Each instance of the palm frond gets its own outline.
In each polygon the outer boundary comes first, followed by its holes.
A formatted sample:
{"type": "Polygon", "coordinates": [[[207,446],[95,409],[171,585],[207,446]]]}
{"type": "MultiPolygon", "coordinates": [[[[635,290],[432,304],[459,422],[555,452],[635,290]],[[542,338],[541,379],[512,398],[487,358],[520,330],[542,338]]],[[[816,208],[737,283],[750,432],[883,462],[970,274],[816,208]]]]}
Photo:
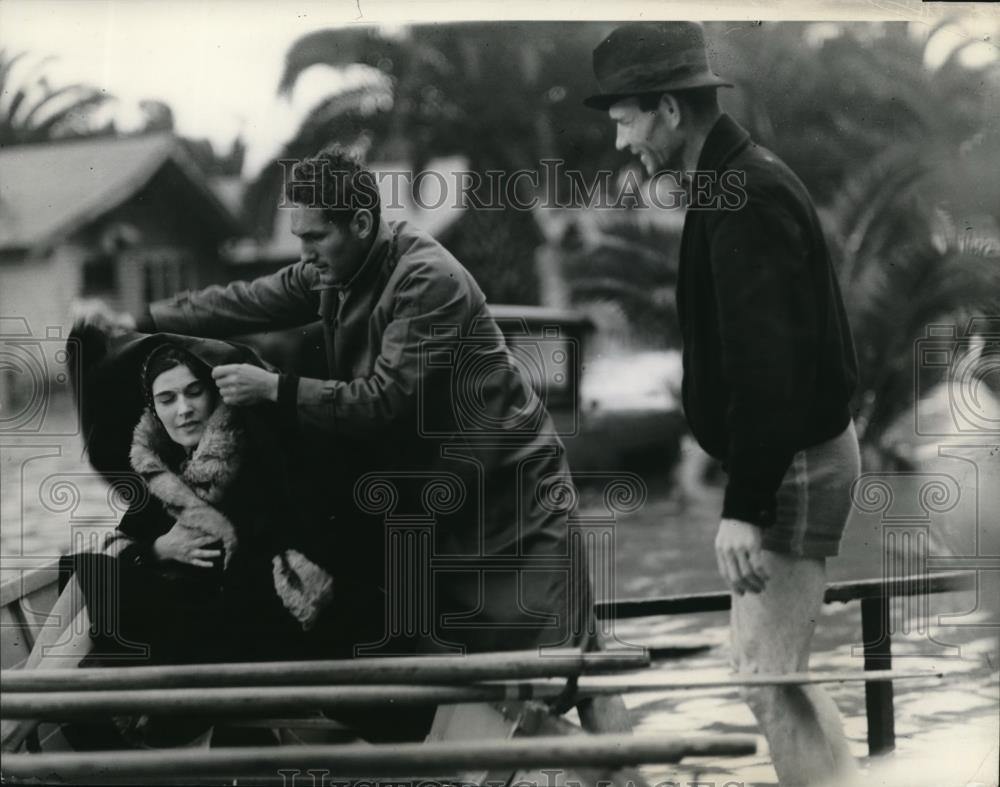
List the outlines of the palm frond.
{"type": "Polygon", "coordinates": [[[993,240],[984,236],[959,236],[947,218],[940,216],[936,222],[929,215],[924,237],[898,248],[886,257],[865,259],[857,278],[844,294],[856,340],[862,385],[861,402],[862,441],[879,449],[883,433],[926,391],[914,389],[913,351],[929,324],[958,321],[971,314],[996,314],[1000,309],[1000,254],[993,240]],[[936,242],[932,237],[936,232],[940,236],[936,242]]]}
{"type": "Polygon", "coordinates": [[[6,85],[11,76],[17,62],[27,56],[27,51],[20,51],[12,56],[8,55],[5,49],[0,48],[0,101],[6,93],[6,85]]]}
{"type": "MultiPolygon", "coordinates": [[[[14,67],[27,53],[21,52],[9,57],[5,50],[0,50],[0,102],[7,94],[11,98],[0,110],[0,145],[11,145],[48,140],[65,128],[66,122],[75,115],[82,116],[114,97],[80,83],[51,90],[40,71],[55,58],[45,57],[30,65],[27,72],[13,77],[14,67]],[[14,77],[19,81],[11,87],[14,77]]],[[[76,134],[94,133],[94,129],[73,129],[76,134]]]]}
{"type": "Polygon", "coordinates": [[[76,94],[76,97],[69,106],[63,109],[79,109],[86,105],[92,105],[111,100],[111,96],[95,89],[82,84],[75,84],[56,89],[48,93],[31,107],[21,122],[22,126],[30,127],[38,114],[48,108],[55,101],[76,94]]]}
{"type": "Polygon", "coordinates": [[[307,34],[293,43],[286,54],[284,67],[278,86],[279,95],[288,96],[302,73],[313,65],[325,65],[339,67],[361,64],[376,68],[395,78],[413,78],[418,72],[421,78],[426,78],[428,72],[443,76],[450,72],[451,67],[447,59],[433,47],[421,43],[385,37],[373,29],[327,29],[307,34]]]}
{"type": "Polygon", "coordinates": [[[95,90],[90,94],[77,99],[70,105],[52,114],[36,127],[33,134],[38,139],[48,139],[61,125],[75,114],[81,114],[89,111],[111,100],[110,96],[95,90]]]}

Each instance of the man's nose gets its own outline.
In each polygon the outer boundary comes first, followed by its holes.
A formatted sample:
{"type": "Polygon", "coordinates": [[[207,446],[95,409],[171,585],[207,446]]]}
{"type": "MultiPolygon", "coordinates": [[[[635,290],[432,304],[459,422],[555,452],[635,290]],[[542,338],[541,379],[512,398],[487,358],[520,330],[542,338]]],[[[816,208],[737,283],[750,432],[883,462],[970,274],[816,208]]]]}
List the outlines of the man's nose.
{"type": "Polygon", "coordinates": [[[622,129],[619,127],[616,131],[616,140],[615,144],[616,150],[623,150],[628,144],[622,129]]]}

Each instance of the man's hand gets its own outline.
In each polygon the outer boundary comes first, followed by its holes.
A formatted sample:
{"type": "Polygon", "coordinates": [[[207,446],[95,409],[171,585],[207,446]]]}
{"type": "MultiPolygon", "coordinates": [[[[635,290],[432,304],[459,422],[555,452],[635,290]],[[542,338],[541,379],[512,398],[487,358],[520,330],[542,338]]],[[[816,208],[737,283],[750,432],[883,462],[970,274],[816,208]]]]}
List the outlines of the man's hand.
{"type": "Polygon", "coordinates": [[[279,375],[249,364],[228,364],[215,367],[211,372],[226,405],[251,405],[266,401],[277,401],[279,375]]]}
{"type": "Polygon", "coordinates": [[[223,552],[219,549],[205,549],[206,546],[218,540],[215,536],[197,531],[176,523],[167,533],[159,537],[154,541],[153,550],[159,560],[172,560],[205,568],[212,568],[214,559],[218,558],[223,552]]]}
{"type": "Polygon", "coordinates": [[[720,573],[735,593],[742,595],[745,592],[759,593],[763,590],[769,577],[763,565],[762,556],[762,532],[760,528],[750,523],[734,519],[722,519],[715,542],[716,557],[720,573]]]}
{"type": "Polygon", "coordinates": [[[136,327],[135,319],[129,314],[125,312],[116,312],[103,300],[96,298],[74,300],[70,306],[70,314],[72,321],[75,325],[84,325],[93,326],[110,335],[117,335],[127,331],[133,331],[136,327]]]}

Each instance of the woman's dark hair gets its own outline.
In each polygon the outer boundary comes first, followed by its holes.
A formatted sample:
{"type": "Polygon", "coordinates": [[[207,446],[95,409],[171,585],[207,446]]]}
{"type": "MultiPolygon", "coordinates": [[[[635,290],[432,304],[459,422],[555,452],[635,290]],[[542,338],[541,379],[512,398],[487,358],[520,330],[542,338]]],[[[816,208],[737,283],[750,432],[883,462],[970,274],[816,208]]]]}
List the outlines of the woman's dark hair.
{"type": "Polygon", "coordinates": [[[186,350],[178,346],[164,343],[152,351],[147,357],[142,369],[142,386],[145,403],[151,411],[155,412],[152,388],[157,377],[164,372],[176,367],[181,366],[187,367],[197,379],[206,385],[207,389],[215,396],[216,390],[209,366],[186,350]]]}

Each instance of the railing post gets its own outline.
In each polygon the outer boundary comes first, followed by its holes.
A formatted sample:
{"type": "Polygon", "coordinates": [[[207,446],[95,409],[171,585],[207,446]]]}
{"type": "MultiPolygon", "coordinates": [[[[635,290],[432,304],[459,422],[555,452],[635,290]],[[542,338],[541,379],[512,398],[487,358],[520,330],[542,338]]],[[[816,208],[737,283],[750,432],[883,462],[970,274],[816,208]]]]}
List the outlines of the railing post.
{"type": "MultiPolygon", "coordinates": [[[[862,638],[864,645],[864,667],[865,671],[891,669],[891,635],[889,621],[891,598],[887,593],[877,597],[861,599],[862,638]]],[[[865,683],[865,694],[869,755],[883,754],[892,751],[895,747],[893,687],[891,681],[865,683]]]]}

